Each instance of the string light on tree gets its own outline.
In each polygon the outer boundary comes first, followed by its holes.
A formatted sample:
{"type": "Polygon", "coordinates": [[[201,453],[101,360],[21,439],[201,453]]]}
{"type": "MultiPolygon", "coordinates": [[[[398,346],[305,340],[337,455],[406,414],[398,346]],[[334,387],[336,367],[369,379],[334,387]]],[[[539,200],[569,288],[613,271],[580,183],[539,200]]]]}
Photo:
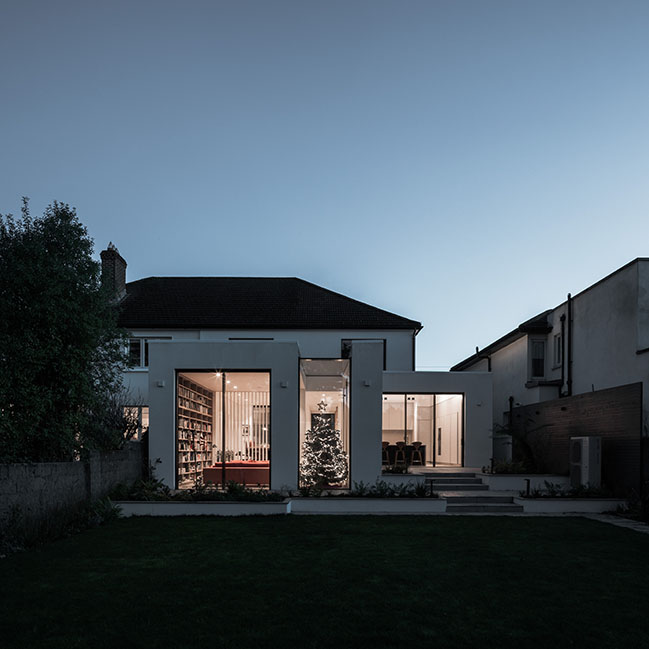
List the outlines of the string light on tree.
{"type": "Polygon", "coordinates": [[[336,430],[332,424],[333,418],[325,413],[328,404],[324,398],[318,405],[319,413],[312,415],[312,428],[306,431],[306,438],[303,444],[303,456],[300,467],[302,483],[306,486],[319,485],[329,487],[341,485],[348,477],[348,464],[347,457],[342,445],[340,430],[336,430]]]}

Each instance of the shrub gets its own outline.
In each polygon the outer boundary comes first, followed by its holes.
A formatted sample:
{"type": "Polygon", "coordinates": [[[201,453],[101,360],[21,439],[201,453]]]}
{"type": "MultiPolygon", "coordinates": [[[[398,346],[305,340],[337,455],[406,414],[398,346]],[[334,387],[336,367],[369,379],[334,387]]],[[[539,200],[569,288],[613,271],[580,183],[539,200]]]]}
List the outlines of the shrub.
{"type": "Polygon", "coordinates": [[[253,489],[232,481],[228,482],[225,489],[199,482],[192,489],[173,491],[161,481],[154,478],[139,480],[131,485],[121,484],[114,488],[110,493],[112,500],[133,501],[168,501],[201,502],[207,501],[268,502],[278,502],[284,499],[283,494],[264,489],[253,489]]]}

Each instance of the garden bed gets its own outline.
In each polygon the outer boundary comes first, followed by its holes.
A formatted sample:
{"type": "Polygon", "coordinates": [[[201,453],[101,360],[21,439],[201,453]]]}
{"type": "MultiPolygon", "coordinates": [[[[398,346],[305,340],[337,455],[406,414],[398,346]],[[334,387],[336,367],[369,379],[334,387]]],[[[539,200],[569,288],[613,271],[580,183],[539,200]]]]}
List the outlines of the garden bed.
{"type": "Polygon", "coordinates": [[[308,497],[288,498],[280,502],[234,502],[158,501],[115,501],[123,516],[228,516],[298,514],[415,514],[444,513],[446,509],[446,500],[437,498],[357,498],[341,496],[308,497]]]}
{"type": "Polygon", "coordinates": [[[424,485],[426,477],[424,474],[396,474],[382,473],[380,480],[390,485],[394,486],[409,485],[414,488],[419,484],[424,485]]]}
{"type": "Polygon", "coordinates": [[[226,516],[265,515],[277,515],[290,513],[290,499],[285,499],[279,502],[249,502],[227,501],[116,501],[115,504],[120,508],[122,515],[128,516],[226,516]]]}
{"type": "Polygon", "coordinates": [[[446,509],[446,499],[425,497],[417,498],[405,498],[401,497],[385,498],[373,498],[369,497],[359,498],[340,496],[332,497],[308,498],[291,498],[290,513],[303,514],[317,514],[321,513],[330,514],[415,514],[444,513],[446,509]]]}
{"type": "Polygon", "coordinates": [[[551,474],[535,474],[525,473],[519,474],[499,473],[481,473],[477,474],[490,489],[498,491],[526,491],[527,487],[527,480],[530,480],[530,489],[532,490],[544,488],[546,482],[551,482],[559,487],[564,488],[569,487],[569,477],[551,474]]]}
{"type": "Polygon", "coordinates": [[[613,498],[580,498],[558,497],[550,497],[528,498],[518,497],[513,499],[515,504],[523,506],[525,513],[592,513],[613,512],[619,507],[626,507],[626,500],[613,498]]]}

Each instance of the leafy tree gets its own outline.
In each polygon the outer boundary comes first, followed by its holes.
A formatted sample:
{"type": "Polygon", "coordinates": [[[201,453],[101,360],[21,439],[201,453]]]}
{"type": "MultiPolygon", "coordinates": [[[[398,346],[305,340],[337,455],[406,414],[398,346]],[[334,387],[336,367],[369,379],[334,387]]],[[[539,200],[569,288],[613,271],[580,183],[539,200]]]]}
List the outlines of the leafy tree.
{"type": "Polygon", "coordinates": [[[111,398],[119,390],[121,369],[124,362],[125,336],[116,326],[117,311],[111,304],[111,296],[101,284],[100,264],[92,259],[93,243],[72,207],[56,202],[47,207],[42,217],[34,218],[30,215],[28,199],[24,198],[21,218],[0,214],[0,461],[63,461],[73,459],[89,449],[110,446],[115,440],[96,422],[105,421],[111,398]]]}

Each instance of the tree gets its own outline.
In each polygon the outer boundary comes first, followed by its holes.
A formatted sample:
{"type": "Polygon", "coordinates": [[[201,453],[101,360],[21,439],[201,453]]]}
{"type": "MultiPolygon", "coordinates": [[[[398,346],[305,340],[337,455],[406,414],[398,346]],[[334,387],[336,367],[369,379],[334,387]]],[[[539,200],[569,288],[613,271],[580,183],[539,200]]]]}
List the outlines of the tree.
{"type": "Polygon", "coordinates": [[[93,243],[72,207],[56,202],[47,207],[41,218],[31,218],[27,199],[23,198],[22,218],[16,219],[11,215],[0,215],[0,419],[0,461],[63,461],[73,459],[83,452],[107,445],[105,432],[98,431],[96,422],[105,420],[105,413],[112,395],[120,389],[122,367],[125,360],[125,335],[116,325],[117,314],[106,288],[101,285],[100,264],[92,259],[93,243]]]}
{"type": "Polygon", "coordinates": [[[301,464],[301,480],[304,486],[333,486],[344,482],[348,474],[348,464],[346,454],[343,449],[339,430],[335,430],[331,423],[331,418],[322,413],[313,415],[312,429],[306,431],[306,437],[303,443],[303,458],[301,464]]]}

